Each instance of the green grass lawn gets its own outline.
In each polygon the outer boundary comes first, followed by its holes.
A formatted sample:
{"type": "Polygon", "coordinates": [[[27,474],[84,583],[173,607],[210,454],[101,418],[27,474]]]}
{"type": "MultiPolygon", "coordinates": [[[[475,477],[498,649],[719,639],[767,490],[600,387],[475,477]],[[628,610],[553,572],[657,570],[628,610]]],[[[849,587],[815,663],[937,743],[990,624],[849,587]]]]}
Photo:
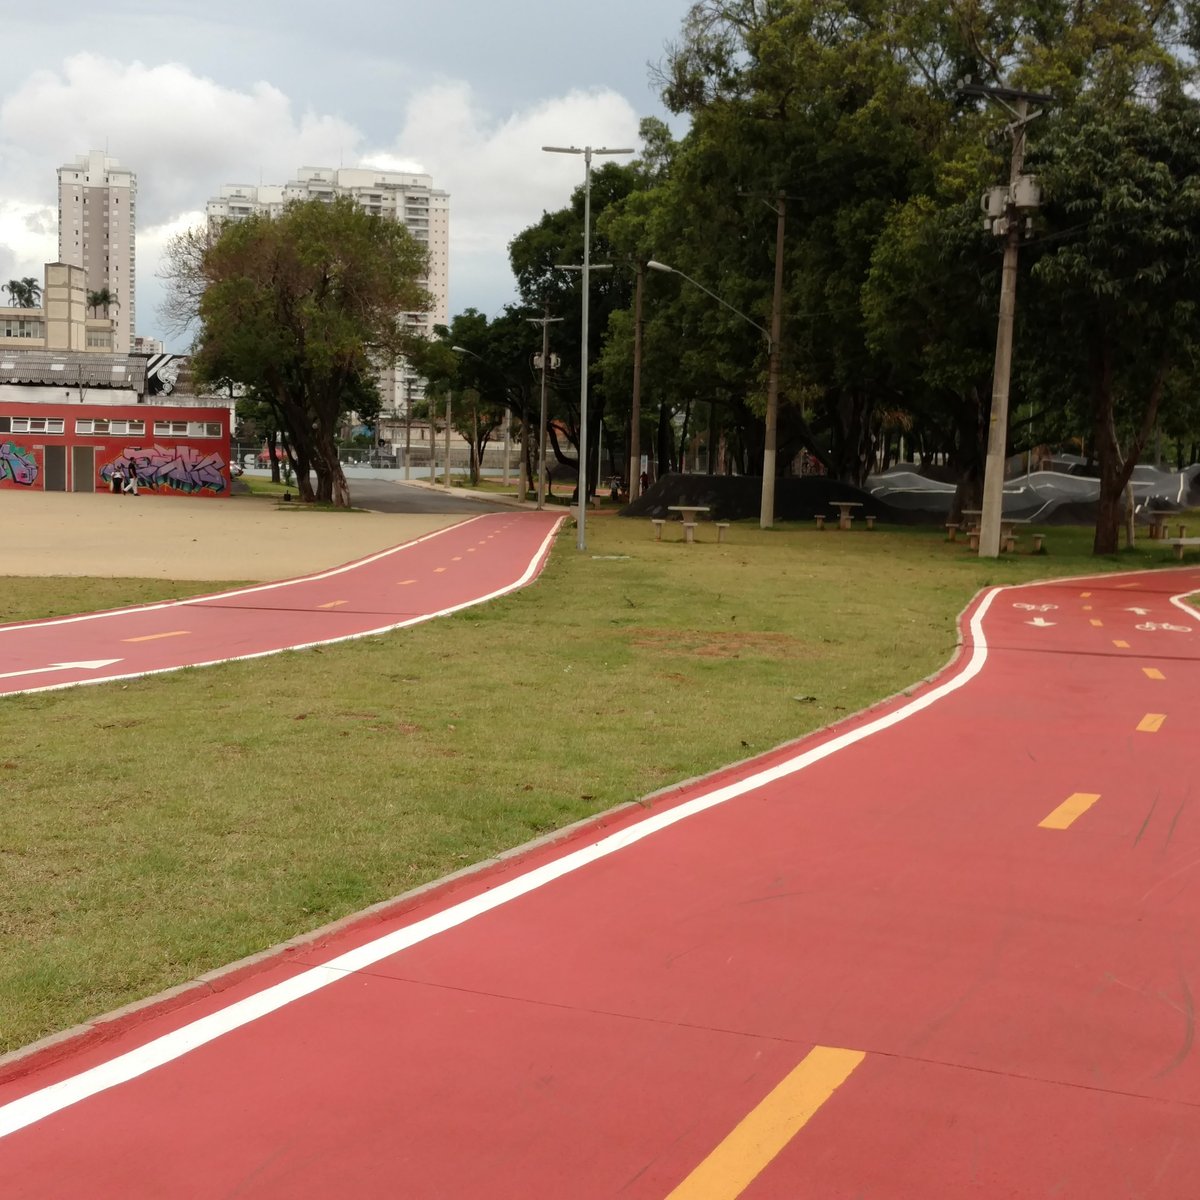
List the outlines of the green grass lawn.
{"type": "MultiPolygon", "coordinates": [[[[4,700],[0,772],[0,1048],[7,1049],[173,984],[583,817],[800,736],[915,682],[948,661],[955,643],[955,616],[980,586],[1047,576],[1171,564],[1169,554],[1148,544],[1105,562],[1090,558],[1091,531],[1050,529],[1047,555],[984,561],[930,529],[841,533],[736,523],[721,547],[702,524],[700,545],[652,541],[649,522],[604,516],[588,522],[589,551],[577,553],[569,523],[536,585],[500,600],[396,634],[244,663],[4,700]]],[[[212,590],[217,584],[108,580],[7,580],[2,615],[10,620],[212,590]]]]}

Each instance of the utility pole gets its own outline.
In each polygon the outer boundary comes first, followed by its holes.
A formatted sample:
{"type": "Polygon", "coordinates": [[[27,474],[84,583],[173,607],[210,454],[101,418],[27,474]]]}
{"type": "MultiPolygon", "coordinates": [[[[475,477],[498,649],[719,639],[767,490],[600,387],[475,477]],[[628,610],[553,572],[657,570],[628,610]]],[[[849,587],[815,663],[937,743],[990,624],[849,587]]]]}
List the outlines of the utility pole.
{"type": "Polygon", "coordinates": [[[780,353],[782,326],[782,307],[786,196],[781,190],[776,197],[777,230],[775,256],[775,271],[770,342],[762,488],[760,511],[760,528],[770,529],[774,523],[780,353]]]}
{"type": "Polygon", "coordinates": [[[448,388],[446,396],[445,439],[444,487],[449,490],[451,486],[450,457],[451,415],[452,393],[448,388]]]}
{"type": "Polygon", "coordinates": [[[959,84],[960,93],[983,96],[1001,106],[1012,118],[1008,128],[1012,142],[1008,188],[992,188],[982,199],[985,227],[1005,240],[990,419],[989,424],[978,556],[995,558],[999,557],[1008,426],[1008,414],[1018,260],[1021,239],[1028,235],[1031,218],[1025,215],[1037,207],[1041,196],[1036,180],[1022,174],[1028,124],[1042,114],[1040,110],[1030,112],[1030,102],[1052,102],[1052,96],[999,86],[973,85],[968,79],[959,84]]]}
{"type": "Polygon", "coordinates": [[[538,452],[539,457],[537,497],[536,506],[539,510],[544,508],[546,485],[546,467],[545,463],[547,432],[547,372],[550,366],[549,357],[548,325],[559,322],[564,318],[550,318],[549,313],[549,306],[547,302],[542,318],[527,318],[529,322],[542,325],[540,409],[538,452]]]}
{"type": "Polygon", "coordinates": [[[645,265],[640,258],[636,264],[635,300],[634,311],[634,353],[628,479],[628,491],[630,502],[636,501],[640,495],[640,460],[641,374],[643,339],[643,293],[645,265]]]}

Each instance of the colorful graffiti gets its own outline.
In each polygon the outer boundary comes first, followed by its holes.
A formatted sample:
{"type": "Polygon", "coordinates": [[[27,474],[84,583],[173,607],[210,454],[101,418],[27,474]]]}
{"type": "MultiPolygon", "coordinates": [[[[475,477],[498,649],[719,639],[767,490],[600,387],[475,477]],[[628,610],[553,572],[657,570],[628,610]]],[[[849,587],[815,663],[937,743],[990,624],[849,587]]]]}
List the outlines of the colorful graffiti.
{"type": "Polygon", "coordinates": [[[24,486],[32,486],[38,478],[38,467],[33,452],[17,445],[9,440],[0,444],[0,481],[10,480],[15,483],[24,486]]]}
{"type": "Polygon", "coordinates": [[[140,489],[174,491],[195,494],[204,491],[219,493],[227,491],[226,464],[216,453],[204,454],[190,446],[164,447],[156,445],[149,448],[127,448],[123,454],[101,467],[100,476],[105,484],[111,484],[114,469],[119,468],[124,475],[131,469],[135,472],[140,489]]]}

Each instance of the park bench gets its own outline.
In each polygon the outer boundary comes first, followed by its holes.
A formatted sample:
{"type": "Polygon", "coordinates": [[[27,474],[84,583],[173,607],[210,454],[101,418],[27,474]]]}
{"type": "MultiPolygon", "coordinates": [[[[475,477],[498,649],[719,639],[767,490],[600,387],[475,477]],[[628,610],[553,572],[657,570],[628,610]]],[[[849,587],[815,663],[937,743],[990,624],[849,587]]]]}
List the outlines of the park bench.
{"type": "Polygon", "coordinates": [[[694,543],[694,535],[697,523],[695,520],[689,521],[683,521],[684,539],[686,543],[690,544],[694,543]]]}
{"type": "Polygon", "coordinates": [[[876,518],[874,514],[869,514],[864,517],[867,530],[873,530],[875,524],[876,518]]]}
{"type": "Polygon", "coordinates": [[[652,518],[651,522],[655,532],[655,540],[661,541],[662,537],[663,528],[665,524],[665,519],[657,518],[652,518]]]}
{"type": "Polygon", "coordinates": [[[730,525],[730,522],[716,522],[717,534],[717,539],[718,543],[723,542],[725,531],[729,529],[730,525]]]}
{"type": "Polygon", "coordinates": [[[814,518],[816,525],[817,531],[823,531],[825,526],[825,516],[822,514],[816,514],[814,518]]]}
{"type": "Polygon", "coordinates": [[[1036,533],[1031,535],[1033,539],[1033,553],[1042,553],[1044,546],[1045,534],[1036,533]]]}
{"type": "Polygon", "coordinates": [[[1170,538],[1166,539],[1175,550],[1177,560],[1182,561],[1185,547],[1192,546],[1200,546],[1200,537],[1187,537],[1181,536],[1177,538],[1170,538]]]}

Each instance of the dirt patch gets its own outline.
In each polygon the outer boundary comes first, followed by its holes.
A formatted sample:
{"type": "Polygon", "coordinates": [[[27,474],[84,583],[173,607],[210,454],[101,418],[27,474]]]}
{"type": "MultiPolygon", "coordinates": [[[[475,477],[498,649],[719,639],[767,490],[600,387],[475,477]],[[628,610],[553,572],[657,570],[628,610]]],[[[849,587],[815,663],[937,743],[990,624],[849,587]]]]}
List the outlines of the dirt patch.
{"type": "Polygon", "coordinates": [[[803,658],[812,655],[807,644],[787,634],[770,632],[700,631],[695,630],[633,629],[631,643],[635,648],[692,657],[727,659],[748,655],[781,658],[803,658]]]}

